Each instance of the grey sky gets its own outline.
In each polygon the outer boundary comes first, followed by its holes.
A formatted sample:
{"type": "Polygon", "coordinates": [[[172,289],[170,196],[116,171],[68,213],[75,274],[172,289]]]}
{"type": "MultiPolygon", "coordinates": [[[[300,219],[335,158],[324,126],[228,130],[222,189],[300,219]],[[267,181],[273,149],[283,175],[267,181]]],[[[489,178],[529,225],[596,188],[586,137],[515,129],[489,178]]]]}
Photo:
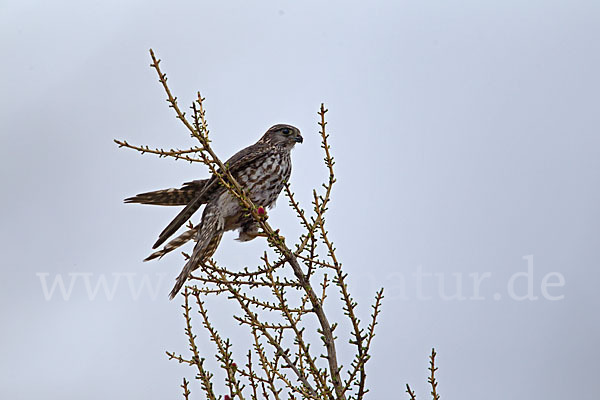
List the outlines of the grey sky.
{"type": "MultiPolygon", "coordinates": [[[[208,176],[205,168],[117,149],[112,138],[159,147],[184,147],[194,144],[174,118],[149,63],[148,48],[154,48],[181,104],[190,104],[198,89],[204,94],[215,149],[225,158],[254,141],[274,122],[292,123],[302,130],[306,141],[294,150],[292,184],[302,204],[309,204],[312,189],[325,177],[316,126],[318,105],[325,101],[339,182],[334,192],[328,224],[363,313],[368,313],[374,291],[381,285],[388,291],[369,369],[370,399],[404,398],[404,383],[410,383],[422,399],[427,398],[426,372],[428,351],[435,345],[439,355],[439,388],[444,399],[597,399],[600,325],[598,314],[600,167],[599,103],[600,83],[600,3],[593,1],[350,1],[174,2],[4,1],[0,3],[0,156],[2,241],[0,399],[37,399],[179,398],[181,377],[193,378],[193,371],[166,359],[164,350],[187,351],[179,303],[167,301],[168,292],[183,263],[177,255],[143,265],[154,239],[177,210],[121,204],[123,197],[208,176]],[[100,276],[121,280],[111,301],[101,290],[93,301],[87,295],[85,279],[94,284],[100,276]],[[68,301],[57,292],[46,301],[42,281],[52,282],[58,276],[75,282],[68,301]],[[145,275],[158,290],[156,299],[145,290],[134,300],[127,282],[137,286],[145,275]],[[515,300],[526,293],[527,266],[533,269],[533,300],[515,300]],[[474,293],[472,274],[482,279],[479,294],[474,293]],[[459,290],[465,299],[443,299],[459,290]],[[512,276],[515,294],[509,293],[512,276]]],[[[214,257],[226,266],[255,265],[265,242],[238,243],[228,233],[214,257]]],[[[269,219],[290,238],[299,232],[293,213],[282,198],[269,219]]],[[[210,303],[218,323],[230,324],[227,305],[210,303]]]]}

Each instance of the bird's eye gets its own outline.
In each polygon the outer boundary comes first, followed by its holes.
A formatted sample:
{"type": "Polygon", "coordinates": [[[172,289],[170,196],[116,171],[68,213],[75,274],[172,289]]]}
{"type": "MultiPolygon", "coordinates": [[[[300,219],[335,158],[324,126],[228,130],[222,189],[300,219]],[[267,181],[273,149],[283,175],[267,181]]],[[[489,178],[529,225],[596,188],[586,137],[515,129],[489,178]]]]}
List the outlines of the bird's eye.
{"type": "Polygon", "coordinates": [[[283,130],[282,128],[282,133],[285,135],[289,135],[291,133],[290,129],[286,128],[284,128],[283,130]]]}

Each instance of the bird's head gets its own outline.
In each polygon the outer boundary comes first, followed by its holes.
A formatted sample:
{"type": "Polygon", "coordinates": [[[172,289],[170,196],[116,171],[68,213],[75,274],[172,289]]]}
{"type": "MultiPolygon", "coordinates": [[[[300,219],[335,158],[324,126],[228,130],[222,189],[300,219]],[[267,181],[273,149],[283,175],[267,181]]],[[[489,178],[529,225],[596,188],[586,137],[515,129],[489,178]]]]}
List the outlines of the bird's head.
{"type": "Polygon", "coordinates": [[[285,124],[277,124],[268,129],[267,131],[260,140],[261,141],[270,144],[276,145],[283,146],[290,149],[293,148],[296,143],[303,143],[303,137],[302,137],[299,129],[293,126],[285,124]]]}

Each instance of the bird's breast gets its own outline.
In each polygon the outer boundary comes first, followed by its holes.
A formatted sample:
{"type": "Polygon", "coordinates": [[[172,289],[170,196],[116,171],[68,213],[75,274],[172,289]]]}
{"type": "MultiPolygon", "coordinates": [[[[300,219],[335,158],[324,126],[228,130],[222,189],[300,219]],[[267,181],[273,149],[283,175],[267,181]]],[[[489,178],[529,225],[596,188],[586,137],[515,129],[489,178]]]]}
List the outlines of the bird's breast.
{"type": "Polygon", "coordinates": [[[240,171],[239,178],[240,184],[245,187],[249,193],[252,200],[257,206],[271,206],[276,200],[284,186],[284,182],[289,179],[291,172],[291,161],[289,153],[277,152],[273,153],[248,165],[244,170],[240,171]]]}
{"type": "MultiPolygon", "coordinates": [[[[284,186],[284,182],[288,181],[291,173],[291,160],[289,152],[279,152],[273,151],[273,152],[250,163],[243,168],[237,171],[234,177],[240,185],[244,187],[255,205],[265,207],[272,207],[275,203],[284,186]]],[[[246,219],[246,212],[239,203],[237,199],[227,191],[223,190],[218,197],[217,202],[220,208],[221,214],[225,219],[226,230],[231,230],[240,228],[246,219]]]]}

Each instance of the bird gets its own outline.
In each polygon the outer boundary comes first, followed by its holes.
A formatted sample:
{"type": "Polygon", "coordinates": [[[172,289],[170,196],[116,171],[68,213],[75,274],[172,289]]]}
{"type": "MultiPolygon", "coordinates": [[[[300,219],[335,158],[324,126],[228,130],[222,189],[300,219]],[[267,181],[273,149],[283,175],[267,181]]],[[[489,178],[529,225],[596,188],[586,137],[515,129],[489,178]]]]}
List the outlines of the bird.
{"type": "MultiPolygon", "coordinates": [[[[186,182],[179,188],[172,188],[143,193],[125,199],[124,203],[133,203],[168,206],[185,206],[159,235],[153,250],[162,245],[204,205],[201,222],[195,226],[190,224],[188,230],[165,244],[163,248],[154,252],[143,261],[146,261],[161,257],[191,240],[196,241],[193,251],[176,280],[175,284],[169,296],[171,300],[177,295],[193,271],[210,259],[219,245],[224,231],[238,230],[239,234],[237,240],[244,242],[252,240],[261,235],[259,225],[232,194],[219,182],[219,178],[214,173],[210,178],[186,182]]],[[[290,178],[292,166],[291,151],[296,144],[304,142],[299,128],[286,124],[276,124],[269,128],[257,142],[239,151],[226,161],[225,165],[232,176],[245,190],[254,204],[266,209],[274,207],[277,199],[285,184],[290,178]]]]}

